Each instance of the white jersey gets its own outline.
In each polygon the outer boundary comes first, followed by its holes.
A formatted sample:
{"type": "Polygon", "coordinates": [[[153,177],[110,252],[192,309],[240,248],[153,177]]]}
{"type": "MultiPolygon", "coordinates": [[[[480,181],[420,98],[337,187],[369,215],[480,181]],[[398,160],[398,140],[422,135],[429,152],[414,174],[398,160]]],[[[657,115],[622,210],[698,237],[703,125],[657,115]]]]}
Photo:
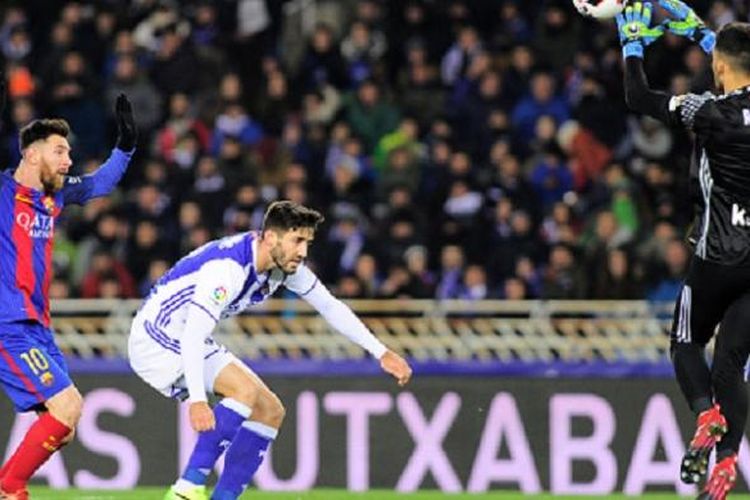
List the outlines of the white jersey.
{"type": "MultiPolygon", "coordinates": [[[[246,309],[267,299],[282,285],[308,302],[337,330],[379,359],[387,349],[366,327],[345,304],[334,298],[308,267],[301,263],[293,274],[286,274],[277,268],[262,274],[256,273],[257,233],[251,232],[212,241],[195,250],[180,260],[156,283],[134,319],[129,342],[129,353],[131,365],[138,374],[153,386],[165,394],[174,394],[176,381],[184,374],[191,379],[193,361],[200,364],[200,354],[194,350],[202,344],[203,359],[209,374],[204,373],[206,389],[211,389],[213,376],[231,359],[225,349],[211,338],[210,333],[220,319],[239,314],[246,309]]],[[[203,397],[197,387],[198,380],[188,380],[188,388],[199,397],[203,397]]]]}
{"type": "Polygon", "coordinates": [[[179,261],[156,283],[146,299],[139,314],[150,325],[154,338],[163,341],[166,347],[182,339],[188,305],[197,305],[216,321],[239,314],[249,307],[265,300],[275,292],[281,285],[303,297],[318,284],[318,279],[309,268],[302,263],[294,274],[286,275],[279,268],[259,275],[255,273],[256,233],[246,233],[209,242],[190,253],[179,261]]]}

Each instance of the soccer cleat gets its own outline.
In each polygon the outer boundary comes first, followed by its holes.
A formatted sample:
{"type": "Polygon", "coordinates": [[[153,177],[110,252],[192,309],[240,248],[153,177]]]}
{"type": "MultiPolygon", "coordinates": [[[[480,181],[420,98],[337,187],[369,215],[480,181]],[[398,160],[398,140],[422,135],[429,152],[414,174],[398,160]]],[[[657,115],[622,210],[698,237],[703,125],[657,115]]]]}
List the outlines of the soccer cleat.
{"type": "Polygon", "coordinates": [[[729,492],[734,486],[737,478],[736,469],[737,455],[733,454],[723,459],[715,465],[709,480],[705,486],[703,492],[698,496],[698,500],[725,500],[729,492]]]}
{"type": "Polygon", "coordinates": [[[681,464],[680,477],[683,483],[692,484],[700,482],[705,476],[707,472],[709,455],[714,447],[722,438],[728,429],[727,422],[721,413],[719,405],[715,405],[712,408],[701,413],[698,418],[696,431],[682,460],[681,464]]]}
{"type": "Polygon", "coordinates": [[[0,489],[0,499],[5,500],[29,500],[29,494],[26,489],[22,489],[12,493],[3,491],[4,490],[0,489]]]}
{"type": "Polygon", "coordinates": [[[208,500],[205,486],[196,486],[192,488],[180,490],[178,491],[174,485],[173,485],[164,497],[164,500],[208,500]]]}

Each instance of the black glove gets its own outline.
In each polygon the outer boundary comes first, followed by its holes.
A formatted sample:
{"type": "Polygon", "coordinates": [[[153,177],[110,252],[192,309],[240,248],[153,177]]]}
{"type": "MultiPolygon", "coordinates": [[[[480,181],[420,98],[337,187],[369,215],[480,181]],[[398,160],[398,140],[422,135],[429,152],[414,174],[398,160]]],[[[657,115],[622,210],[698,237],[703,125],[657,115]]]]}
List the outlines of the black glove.
{"type": "Polygon", "coordinates": [[[131,104],[125,95],[121,93],[117,98],[115,108],[115,113],[118,130],[118,135],[116,145],[117,148],[123,151],[128,152],[132,151],[135,147],[137,140],[137,129],[135,123],[131,104]]]}

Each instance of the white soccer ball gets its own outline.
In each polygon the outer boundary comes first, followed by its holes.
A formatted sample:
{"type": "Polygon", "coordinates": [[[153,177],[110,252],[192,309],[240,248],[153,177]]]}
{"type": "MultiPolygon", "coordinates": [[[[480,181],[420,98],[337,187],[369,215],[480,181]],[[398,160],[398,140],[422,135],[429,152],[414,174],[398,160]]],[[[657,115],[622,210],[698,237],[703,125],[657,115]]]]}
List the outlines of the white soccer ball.
{"type": "Polygon", "coordinates": [[[613,18],[624,10],[627,0],[572,0],[575,7],[582,15],[598,19],[608,19],[613,18]]]}

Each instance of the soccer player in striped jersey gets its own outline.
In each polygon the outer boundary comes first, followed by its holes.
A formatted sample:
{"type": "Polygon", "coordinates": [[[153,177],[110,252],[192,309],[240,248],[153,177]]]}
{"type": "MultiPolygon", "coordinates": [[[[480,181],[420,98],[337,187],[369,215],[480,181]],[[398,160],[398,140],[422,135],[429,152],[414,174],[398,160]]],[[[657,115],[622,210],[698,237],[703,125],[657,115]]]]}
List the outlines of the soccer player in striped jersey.
{"type": "Polygon", "coordinates": [[[681,463],[681,479],[687,483],[698,483],[706,475],[710,452],[716,448],[717,464],[698,499],[703,500],[723,500],[735,484],[737,458],[748,414],[748,396],[742,374],[750,351],[750,204],[750,23],[728,23],[716,34],[708,28],[693,10],[680,0],[660,0],[659,4],[671,15],[665,25],[651,26],[651,3],[632,2],[617,20],[625,61],[625,86],[628,105],[634,110],[654,117],[672,126],[684,127],[695,134],[695,142],[690,181],[697,217],[690,238],[695,250],[674,314],[671,337],[671,354],[678,383],[697,420],[695,434],[681,463]],[[688,94],[675,96],[649,89],[643,68],[644,48],[660,36],[665,29],[695,41],[711,56],[715,83],[720,93],[688,94]],[[704,350],[719,325],[712,365],[707,364],[704,350]]]}
{"type": "Polygon", "coordinates": [[[304,263],[314,232],[323,218],[318,212],[288,201],[277,201],[268,206],[261,232],[249,232],[216,240],[199,248],[182,259],[157,282],[134,319],[129,340],[129,354],[131,367],[146,382],[165,396],[189,401],[189,416],[192,427],[201,433],[185,470],[166,495],[166,499],[202,500],[207,497],[205,485],[208,476],[226,446],[225,467],[211,498],[217,500],[235,499],[240,496],[258,468],[269,445],[276,437],[284,417],[284,408],[279,399],[249,367],[212,338],[212,333],[220,319],[235,315],[269,297],[282,285],[315,307],[331,326],[361,346],[380,362],[381,368],[403,385],[409,381],[412,372],[405,360],[382,344],[345,304],[335,298],[304,263]],[[224,398],[212,409],[207,402],[207,391],[224,398]]]}
{"type": "MultiPolygon", "coordinates": [[[[12,456],[0,469],[0,497],[9,500],[28,499],[27,480],[57,450],[72,439],[82,409],[82,397],[71,380],[62,354],[55,344],[50,324],[49,287],[52,276],[52,254],[55,223],[65,204],[82,204],[91,199],[109,194],[126,170],[135,147],[136,131],[130,103],[123,94],[116,101],[116,116],[118,127],[117,143],[107,161],[93,173],[83,176],[68,176],[72,164],[68,139],[70,132],[67,122],[61,119],[42,119],[33,121],[20,131],[21,161],[15,170],[0,173],[0,383],[18,412],[36,411],[39,415],[12,456]]],[[[5,96],[4,84],[0,84],[0,95],[5,96]]]]}

